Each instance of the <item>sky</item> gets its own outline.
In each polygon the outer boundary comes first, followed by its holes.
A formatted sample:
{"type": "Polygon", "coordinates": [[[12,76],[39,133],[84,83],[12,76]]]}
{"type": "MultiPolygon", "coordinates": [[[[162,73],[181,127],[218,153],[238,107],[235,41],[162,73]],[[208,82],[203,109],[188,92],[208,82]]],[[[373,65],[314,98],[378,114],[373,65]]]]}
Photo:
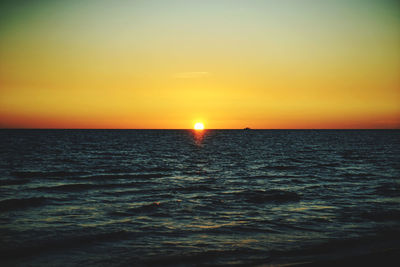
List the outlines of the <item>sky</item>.
{"type": "Polygon", "coordinates": [[[208,129],[240,129],[246,127],[264,129],[400,128],[400,2],[395,0],[201,0],[76,1],[0,1],[0,128],[88,128],[183,129],[192,128],[195,122],[203,122],[208,129]]]}

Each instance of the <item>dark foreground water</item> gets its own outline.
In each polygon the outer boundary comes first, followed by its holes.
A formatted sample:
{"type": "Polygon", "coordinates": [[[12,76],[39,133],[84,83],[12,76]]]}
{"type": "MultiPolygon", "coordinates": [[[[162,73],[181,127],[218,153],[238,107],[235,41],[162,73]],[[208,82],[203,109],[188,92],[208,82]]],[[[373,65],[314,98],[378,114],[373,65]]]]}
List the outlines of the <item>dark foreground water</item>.
{"type": "Polygon", "coordinates": [[[380,131],[360,130],[356,131],[212,130],[197,133],[186,130],[0,130],[0,265],[82,265],[146,265],[228,265],[233,264],[256,265],[266,263],[287,263],[331,257],[362,255],[384,249],[400,247],[400,131],[380,131]]]}

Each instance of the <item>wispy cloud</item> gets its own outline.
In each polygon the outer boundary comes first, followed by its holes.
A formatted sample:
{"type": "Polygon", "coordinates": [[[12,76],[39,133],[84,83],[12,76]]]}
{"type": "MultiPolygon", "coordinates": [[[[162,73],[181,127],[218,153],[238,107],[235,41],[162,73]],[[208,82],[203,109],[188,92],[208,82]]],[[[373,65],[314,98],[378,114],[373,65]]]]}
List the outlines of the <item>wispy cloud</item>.
{"type": "Polygon", "coordinates": [[[184,72],[180,73],[175,73],[173,76],[178,79],[187,79],[198,78],[202,78],[210,76],[210,73],[208,72],[184,72]]]}

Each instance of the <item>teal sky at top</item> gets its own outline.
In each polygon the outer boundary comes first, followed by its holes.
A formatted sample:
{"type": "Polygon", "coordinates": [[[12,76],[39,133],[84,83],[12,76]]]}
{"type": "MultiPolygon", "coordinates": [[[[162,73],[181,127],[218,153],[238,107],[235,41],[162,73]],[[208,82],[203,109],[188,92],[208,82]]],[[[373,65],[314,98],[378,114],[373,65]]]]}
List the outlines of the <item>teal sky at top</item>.
{"type": "Polygon", "coordinates": [[[254,30],[258,27],[285,31],[290,30],[293,34],[293,27],[309,26],[311,31],[344,30],[365,31],[368,26],[370,31],[377,31],[397,29],[400,21],[400,2],[395,0],[260,0],[205,0],[201,1],[183,0],[97,1],[75,1],[1,1],[0,6],[0,26],[3,35],[5,30],[19,29],[21,31],[31,29],[35,26],[48,27],[62,27],[59,29],[79,32],[86,30],[86,27],[95,26],[110,34],[109,30],[113,30],[116,35],[124,33],[124,29],[138,29],[141,25],[146,26],[146,30],[177,30],[195,33],[218,31],[222,29],[237,33],[254,30]],[[363,27],[357,29],[357,25],[363,27]]]}
{"type": "Polygon", "coordinates": [[[309,49],[321,54],[345,50],[363,50],[380,53],[375,49],[368,49],[372,46],[380,46],[387,51],[399,44],[400,12],[400,1],[390,0],[242,0],[205,0],[201,1],[181,0],[103,1],[39,1],[3,1],[0,5],[0,48],[5,54],[22,44],[33,48],[42,46],[61,50],[91,50],[108,53],[112,49],[129,51],[134,54],[152,53],[155,57],[159,52],[174,59],[179,51],[183,56],[194,51],[212,55],[213,50],[226,60],[235,53],[242,51],[244,55],[255,53],[261,54],[270,53],[280,54],[284,57],[302,57],[303,48],[309,49]],[[173,47],[173,51],[165,49],[163,47],[173,47]],[[270,49],[265,49],[266,44],[270,49]]]}

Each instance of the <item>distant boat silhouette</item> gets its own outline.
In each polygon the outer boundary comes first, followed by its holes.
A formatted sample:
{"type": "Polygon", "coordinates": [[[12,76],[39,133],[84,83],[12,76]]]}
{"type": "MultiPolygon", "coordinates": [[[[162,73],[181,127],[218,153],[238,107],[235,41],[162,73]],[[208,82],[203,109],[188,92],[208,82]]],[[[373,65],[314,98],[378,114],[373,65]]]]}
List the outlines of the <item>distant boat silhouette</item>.
{"type": "Polygon", "coordinates": [[[245,130],[252,130],[248,127],[247,127],[245,128],[243,129],[245,130]]]}

